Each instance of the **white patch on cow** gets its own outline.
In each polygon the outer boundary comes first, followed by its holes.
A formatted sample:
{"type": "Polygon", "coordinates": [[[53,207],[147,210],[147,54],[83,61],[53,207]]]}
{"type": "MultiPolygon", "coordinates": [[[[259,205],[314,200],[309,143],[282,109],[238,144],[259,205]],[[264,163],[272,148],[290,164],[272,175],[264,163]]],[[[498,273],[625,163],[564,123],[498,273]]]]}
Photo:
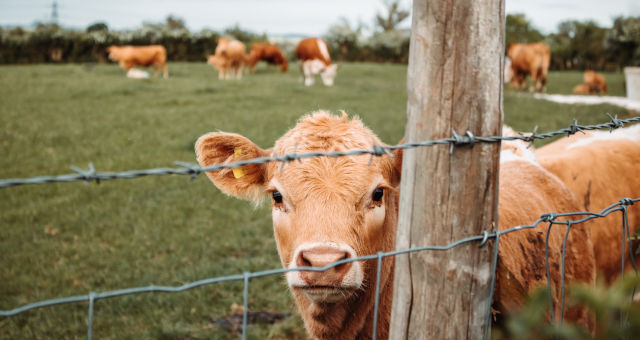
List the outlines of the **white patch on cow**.
{"type": "MultiPolygon", "coordinates": [[[[317,59],[303,61],[302,65],[304,77],[304,81],[306,86],[310,86],[314,84],[314,76],[322,72],[327,68],[325,64],[321,60],[317,59]]],[[[323,80],[324,83],[324,77],[323,80]]]]}
{"type": "MultiPolygon", "coordinates": [[[[340,251],[348,252],[350,258],[355,258],[357,255],[354,249],[348,245],[332,242],[310,242],[301,244],[295,251],[288,268],[297,268],[296,260],[302,251],[309,250],[318,247],[328,247],[340,251]]],[[[361,287],[363,280],[363,271],[361,265],[358,261],[354,261],[348,272],[344,275],[341,288],[357,288],[361,287]]],[[[298,288],[308,286],[308,284],[300,277],[300,271],[291,271],[286,273],[286,277],[288,285],[293,288],[298,288]]]]}
{"type": "Polygon", "coordinates": [[[604,131],[597,131],[593,132],[590,136],[583,138],[577,140],[566,147],[566,150],[570,150],[570,149],[589,145],[590,144],[601,141],[609,141],[624,140],[626,139],[632,141],[640,142],[640,124],[637,124],[630,127],[621,129],[613,130],[612,132],[604,131]]]}
{"type": "Polygon", "coordinates": [[[511,65],[511,60],[509,57],[505,57],[504,72],[504,83],[510,83],[513,77],[513,71],[511,65]]]}
{"type": "Polygon", "coordinates": [[[337,72],[338,65],[334,64],[327,66],[321,74],[322,81],[325,86],[331,86],[334,84],[334,80],[337,72]]]}
{"type": "MultiPolygon", "coordinates": [[[[539,165],[536,154],[527,142],[519,139],[511,140],[502,141],[501,144],[500,163],[517,160],[523,161],[527,161],[535,165],[539,165]]],[[[520,134],[516,132],[511,128],[509,126],[503,125],[502,130],[502,136],[520,136],[520,134]]]]}
{"type": "Polygon", "coordinates": [[[127,73],[127,75],[125,75],[129,78],[140,79],[145,79],[150,77],[149,73],[145,71],[140,70],[133,68],[131,68],[127,73]]]}
{"type": "Polygon", "coordinates": [[[500,163],[503,163],[511,161],[525,161],[538,165],[537,159],[534,157],[533,159],[525,157],[511,149],[507,149],[509,150],[501,150],[500,155],[500,163]]]}
{"type": "Polygon", "coordinates": [[[326,44],[323,40],[319,39],[316,39],[317,44],[321,54],[324,57],[327,62],[330,62],[331,60],[329,53],[328,48],[326,44]]]}

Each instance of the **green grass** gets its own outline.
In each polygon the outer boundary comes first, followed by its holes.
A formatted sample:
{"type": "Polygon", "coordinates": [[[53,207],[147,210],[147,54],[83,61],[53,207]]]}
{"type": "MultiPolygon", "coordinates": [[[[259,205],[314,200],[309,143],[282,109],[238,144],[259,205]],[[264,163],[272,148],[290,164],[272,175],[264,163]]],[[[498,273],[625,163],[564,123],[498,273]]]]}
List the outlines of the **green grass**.
{"type": "MultiPolygon", "coordinates": [[[[286,75],[262,70],[240,81],[219,81],[215,71],[203,63],[171,63],[169,79],[132,80],[124,77],[124,72],[115,65],[41,65],[0,67],[0,179],[70,173],[70,164],[85,168],[92,161],[98,171],[120,171],[171,166],[175,160],[194,162],[193,141],[202,134],[217,130],[239,132],[265,148],[291,127],[299,116],[320,108],[357,114],[387,143],[395,143],[403,136],[406,100],[406,67],[401,65],[342,64],[334,87],[303,87],[295,64],[286,75]]],[[[280,267],[272,234],[269,209],[230,198],[217,191],[203,175],[191,181],[187,176],[163,176],[85,184],[79,182],[21,186],[0,190],[0,309],[6,310],[40,300],[149,285],[178,285],[206,278],[280,267]]],[[[242,282],[205,286],[177,294],[151,293],[97,301],[93,327],[95,339],[235,339],[239,336],[211,326],[211,321],[230,314],[232,304],[242,304],[242,282]]],[[[626,111],[609,105],[589,106],[556,104],[532,98],[529,93],[505,91],[505,122],[522,131],[539,126],[541,131],[565,127],[576,117],[582,124],[606,121],[605,111],[626,116],[626,111]]],[[[33,310],[15,317],[0,319],[0,339],[83,339],[87,332],[87,302],[33,310]]],[[[249,339],[301,337],[304,331],[282,276],[254,279],[250,286],[250,310],[282,312],[292,316],[274,326],[250,326],[249,339]]],[[[581,73],[551,73],[549,83],[549,92],[568,93],[581,79],[581,73]]],[[[612,94],[622,95],[621,74],[606,74],[612,94]]]]}

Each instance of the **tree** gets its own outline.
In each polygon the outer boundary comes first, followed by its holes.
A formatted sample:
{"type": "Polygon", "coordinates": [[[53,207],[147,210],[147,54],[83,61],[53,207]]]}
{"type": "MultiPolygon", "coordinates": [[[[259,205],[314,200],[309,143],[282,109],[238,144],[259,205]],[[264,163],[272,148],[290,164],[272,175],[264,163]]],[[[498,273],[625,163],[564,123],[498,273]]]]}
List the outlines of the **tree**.
{"type": "Polygon", "coordinates": [[[607,29],[598,26],[595,22],[590,20],[581,22],[572,20],[560,23],[558,27],[558,32],[556,36],[556,42],[560,41],[569,42],[568,46],[557,45],[552,47],[551,53],[562,53],[564,58],[570,62],[570,68],[589,69],[601,69],[606,62],[607,52],[605,48],[605,40],[607,29]]]}
{"type": "Polygon", "coordinates": [[[362,31],[362,26],[361,24],[354,28],[345,17],[341,17],[336,24],[331,25],[324,37],[331,48],[335,58],[338,60],[356,60],[361,53],[360,41],[363,40],[362,31]]]}
{"type": "Polygon", "coordinates": [[[169,15],[166,19],[166,23],[165,25],[168,29],[173,30],[179,30],[186,29],[184,19],[176,17],[172,15],[169,15]]]}
{"type": "Polygon", "coordinates": [[[96,22],[87,27],[86,32],[103,31],[108,31],[108,27],[106,23],[102,22],[96,22]]]}
{"type": "Polygon", "coordinates": [[[225,29],[224,35],[233,37],[234,38],[247,44],[255,42],[264,42],[268,41],[266,34],[259,35],[253,32],[242,29],[237,23],[235,26],[225,29]]]}
{"type": "Polygon", "coordinates": [[[606,45],[611,55],[611,59],[620,66],[630,65],[633,66],[640,66],[640,17],[617,17],[614,22],[612,29],[607,33],[606,40],[606,45]]]}
{"type": "Polygon", "coordinates": [[[386,16],[379,13],[376,16],[376,25],[380,27],[384,32],[392,31],[396,30],[396,27],[403,21],[408,18],[410,14],[409,10],[404,9],[400,7],[399,0],[385,0],[383,2],[386,8],[387,12],[386,16]]]}
{"type": "Polygon", "coordinates": [[[542,41],[544,37],[538,30],[534,28],[530,22],[525,16],[524,14],[508,14],[506,17],[505,32],[506,36],[505,47],[507,47],[513,43],[529,43],[542,41]]]}

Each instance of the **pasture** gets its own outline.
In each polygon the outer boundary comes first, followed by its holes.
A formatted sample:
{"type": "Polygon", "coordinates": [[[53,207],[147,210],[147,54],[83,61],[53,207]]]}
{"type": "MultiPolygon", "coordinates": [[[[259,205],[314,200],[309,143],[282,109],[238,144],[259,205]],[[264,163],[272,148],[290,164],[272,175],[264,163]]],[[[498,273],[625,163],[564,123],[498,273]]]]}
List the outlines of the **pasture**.
{"type": "MultiPolygon", "coordinates": [[[[71,165],[86,169],[91,161],[99,171],[120,171],[174,166],[173,161],[195,162],[193,143],[199,135],[216,130],[242,133],[263,147],[271,146],[275,139],[291,128],[300,115],[319,109],[356,114],[386,143],[397,143],[403,136],[406,100],[406,65],[342,63],[334,87],[302,86],[298,65],[292,64],[286,75],[259,67],[258,72],[239,81],[220,81],[215,71],[204,63],[169,63],[169,79],[126,79],[124,71],[115,65],[41,65],[0,67],[0,154],[0,179],[69,174],[71,165]]],[[[133,287],[156,285],[178,285],[206,278],[280,267],[272,234],[270,209],[227,197],[214,188],[204,174],[191,181],[188,176],[162,176],[84,184],[80,182],[20,186],[0,190],[0,309],[6,310],[41,300],[133,287]]],[[[95,339],[236,339],[240,336],[224,329],[222,319],[232,314],[233,304],[242,305],[242,282],[204,286],[181,293],[147,293],[97,301],[93,327],[95,339]]],[[[506,90],[504,98],[505,123],[520,131],[530,131],[536,124],[541,132],[568,126],[575,117],[582,125],[607,121],[606,112],[627,118],[628,111],[609,105],[565,105],[534,99],[529,93],[506,90]]],[[[61,339],[86,338],[87,329],[87,303],[77,303],[40,309],[0,320],[0,339],[61,339]]],[[[284,320],[271,325],[251,324],[248,338],[294,339],[304,337],[304,330],[282,276],[272,276],[251,281],[249,310],[283,314],[284,320]]],[[[582,82],[582,72],[550,72],[548,92],[569,94],[574,85],[582,82]]],[[[622,74],[607,73],[610,95],[624,95],[622,74]]]]}

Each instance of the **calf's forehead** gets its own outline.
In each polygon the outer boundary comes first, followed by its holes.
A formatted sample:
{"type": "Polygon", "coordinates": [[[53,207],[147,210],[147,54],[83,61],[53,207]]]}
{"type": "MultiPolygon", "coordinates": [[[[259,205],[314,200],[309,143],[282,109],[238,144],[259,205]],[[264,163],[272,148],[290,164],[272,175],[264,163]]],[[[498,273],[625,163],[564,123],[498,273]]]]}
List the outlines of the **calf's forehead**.
{"type": "MultiPolygon", "coordinates": [[[[331,192],[341,190],[350,195],[356,195],[369,189],[370,183],[383,178],[388,178],[392,170],[389,157],[372,157],[366,154],[358,156],[330,157],[318,157],[291,162],[283,166],[274,163],[269,166],[268,179],[276,178],[278,183],[288,188],[293,187],[301,188],[308,191],[316,191],[325,189],[331,192]]],[[[297,125],[277,141],[273,149],[274,153],[280,155],[294,153],[349,151],[357,149],[370,149],[375,145],[383,144],[374,133],[363,125],[358,118],[349,119],[344,113],[340,118],[321,111],[301,118],[297,125]]]]}

